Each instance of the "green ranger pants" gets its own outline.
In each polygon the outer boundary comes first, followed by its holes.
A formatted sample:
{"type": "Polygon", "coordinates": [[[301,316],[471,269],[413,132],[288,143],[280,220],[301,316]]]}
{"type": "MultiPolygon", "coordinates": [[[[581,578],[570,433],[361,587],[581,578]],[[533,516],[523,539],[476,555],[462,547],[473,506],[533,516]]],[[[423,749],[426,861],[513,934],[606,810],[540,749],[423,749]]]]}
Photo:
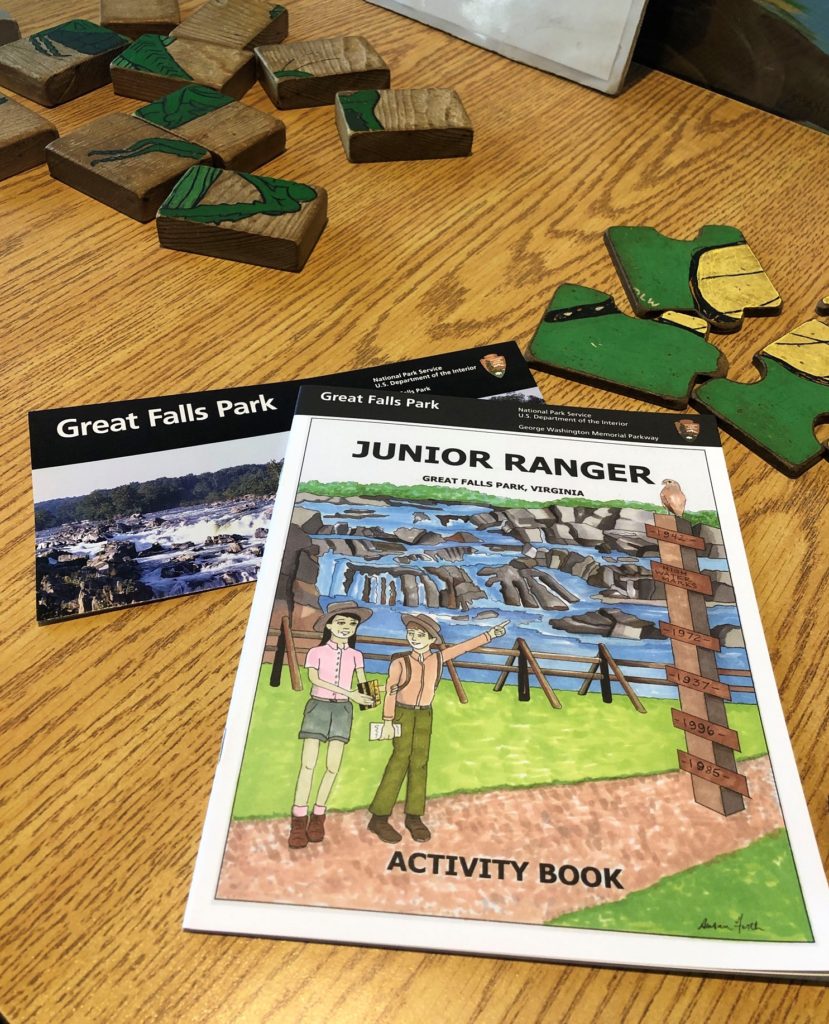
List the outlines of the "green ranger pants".
{"type": "Polygon", "coordinates": [[[416,709],[397,707],[393,722],[401,724],[401,735],[392,739],[393,749],[379,786],[369,809],[372,814],[385,817],[390,814],[397,800],[404,778],[406,783],[405,814],[421,817],[425,809],[428,759],[432,726],[432,707],[416,709]]]}

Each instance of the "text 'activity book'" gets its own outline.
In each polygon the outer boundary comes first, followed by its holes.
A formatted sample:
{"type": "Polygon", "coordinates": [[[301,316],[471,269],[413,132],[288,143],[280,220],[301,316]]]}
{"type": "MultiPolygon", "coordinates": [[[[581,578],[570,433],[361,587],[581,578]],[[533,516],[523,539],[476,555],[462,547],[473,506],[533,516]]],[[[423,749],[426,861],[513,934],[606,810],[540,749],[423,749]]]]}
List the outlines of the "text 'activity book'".
{"type": "MultiPolygon", "coordinates": [[[[35,511],[37,616],[40,623],[252,581],[256,578],[298,391],[305,380],[34,412],[29,417],[35,511]]],[[[519,397],[542,400],[531,374],[515,343],[508,342],[317,378],[347,386],[459,395],[471,398],[519,397]]]]}
{"type": "Polygon", "coordinates": [[[301,390],[252,609],[185,918],[192,929],[668,969],[816,976],[829,971],[829,894],[779,704],[714,419],[503,403],[487,406],[456,398],[310,386],[301,390]]]}

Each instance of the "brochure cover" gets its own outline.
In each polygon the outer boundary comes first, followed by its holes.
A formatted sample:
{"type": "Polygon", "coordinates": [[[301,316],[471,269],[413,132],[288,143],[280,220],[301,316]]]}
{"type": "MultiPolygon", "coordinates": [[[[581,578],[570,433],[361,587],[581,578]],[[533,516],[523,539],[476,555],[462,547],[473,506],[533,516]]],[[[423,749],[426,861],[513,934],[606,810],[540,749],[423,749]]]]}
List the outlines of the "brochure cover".
{"type": "MultiPolygon", "coordinates": [[[[256,579],[298,389],[304,380],[29,413],[35,511],[37,619],[41,623],[252,581],[256,579]]],[[[542,400],[535,382],[515,343],[508,342],[317,378],[350,386],[459,395],[471,398],[542,400]]]]}
{"type": "Polygon", "coordinates": [[[190,929],[667,969],[817,976],[829,970],[829,895],[778,699],[714,419],[501,403],[482,411],[479,403],[440,397],[309,386],[301,392],[233,695],[185,918],[190,929]]]}

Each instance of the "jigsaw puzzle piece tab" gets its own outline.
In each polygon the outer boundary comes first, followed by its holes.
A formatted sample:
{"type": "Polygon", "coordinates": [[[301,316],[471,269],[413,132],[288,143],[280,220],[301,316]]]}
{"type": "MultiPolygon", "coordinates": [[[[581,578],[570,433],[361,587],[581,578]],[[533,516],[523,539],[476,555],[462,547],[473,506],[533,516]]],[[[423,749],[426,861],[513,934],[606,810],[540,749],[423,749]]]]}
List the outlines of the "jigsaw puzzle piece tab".
{"type": "Polygon", "coordinates": [[[648,226],[610,227],[605,233],[605,241],[632,306],[638,317],[652,317],[668,310],[695,312],[706,319],[715,331],[724,332],[739,330],[744,315],[768,315],[778,313],[782,307],[782,300],[740,231],[730,226],[708,224],[690,241],[671,238],[648,226]]]}
{"type": "Polygon", "coordinates": [[[718,376],[726,371],[725,361],[718,348],[706,340],[707,324],[699,318],[669,311],[660,319],[636,319],[621,312],[611,297],[604,292],[572,284],[564,284],[557,289],[527,349],[527,360],[540,368],[567,376],[575,376],[604,387],[629,393],[678,408],[687,406],[691,389],[697,376],[718,376]]]}
{"type": "Polygon", "coordinates": [[[815,436],[814,427],[819,422],[829,420],[829,325],[811,319],[764,348],[753,359],[765,376],[755,383],[741,383],[725,379],[706,382],[694,394],[695,402],[714,414],[755,451],[790,475],[799,475],[818,460],[825,449],[815,436]]]}

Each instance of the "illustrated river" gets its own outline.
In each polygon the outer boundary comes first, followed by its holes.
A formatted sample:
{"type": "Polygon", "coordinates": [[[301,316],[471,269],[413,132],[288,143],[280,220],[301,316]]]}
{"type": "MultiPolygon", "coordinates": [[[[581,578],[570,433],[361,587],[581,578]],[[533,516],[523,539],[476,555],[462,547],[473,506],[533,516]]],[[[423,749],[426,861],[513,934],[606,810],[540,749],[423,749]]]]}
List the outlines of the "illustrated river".
{"type": "MultiPolygon", "coordinates": [[[[487,596],[475,598],[467,610],[428,607],[423,583],[418,585],[418,606],[404,606],[401,588],[396,586],[395,604],[379,604],[383,594],[390,597],[392,574],[385,581],[377,569],[400,569],[401,551],[372,554],[368,596],[365,575],[349,569],[350,565],[366,563],[365,556],[328,551],[321,555],[318,584],[323,609],[333,601],[348,599],[373,609],[373,616],[362,630],[370,635],[404,637],[402,613],[424,612],[439,620],[446,643],[460,642],[483,631],[496,622],[507,620],[507,634],[495,642],[495,647],[513,647],[518,637],[523,637],[531,649],[594,658],[601,641],[616,659],[674,663],[669,639],[627,639],[588,634],[575,635],[552,625],[550,619],[614,607],[655,624],[668,618],[664,604],[616,601],[610,604],[598,598],[600,589],[569,573],[542,567],[542,572],[550,575],[578,599],[566,611],[508,605],[502,600],[499,584],[485,587],[490,575],[478,576],[480,569],[505,563],[522,554],[523,542],[497,529],[476,527],[468,517],[493,510],[487,506],[443,503],[428,506],[395,502],[392,506],[360,504],[356,510],[345,504],[305,499],[299,506],[319,512],[326,527],[348,522],[350,531],[359,526],[370,526],[391,533],[401,528],[420,528],[447,538],[446,544],[406,544],[405,565],[430,575],[443,552],[463,550],[462,559],[445,563],[460,565],[487,596]],[[475,543],[448,539],[459,532],[475,537],[475,543]],[[509,546],[509,550],[492,550],[492,546],[509,546]]],[[[734,604],[708,604],[710,626],[740,624],[734,604]]],[[[720,668],[748,669],[745,648],[723,648],[716,658],[720,668]]],[[[676,688],[636,683],[635,689],[642,697],[677,698],[676,688]]],[[[566,545],[566,550],[577,551],[603,562],[604,556],[594,547],[566,545]]],[[[494,673],[464,669],[463,676],[471,680],[494,681],[494,673]]],[[[728,570],[725,560],[700,559],[700,569],[728,570]]],[[[578,689],[580,680],[563,677],[554,680],[555,688],[578,689]]],[[[659,669],[637,668],[627,674],[665,679],[659,669]]],[[[384,671],[384,662],[371,660],[368,644],[363,649],[369,671],[384,671]]],[[[734,702],[754,702],[753,694],[733,693],[734,702]]],[[[565,545],[534,542],[533,547],[563,549],[565,545]]],[[[440,592],[447,584],[432,574],[431,580],[440,592]]],[[[751,680],[734,677],[732,684],[748,684],[751,680]]],[[[572,663],[560,667],[581,671],[582,666],[572,663]]],[[[504,658],[491,658],[493,665],[504,663],[504,658]]],[[[651,559],[634,559],[646,567],[651,559]]],[[[319,541],[331,540],[331,534],[322,534],[319,541]]]]}

